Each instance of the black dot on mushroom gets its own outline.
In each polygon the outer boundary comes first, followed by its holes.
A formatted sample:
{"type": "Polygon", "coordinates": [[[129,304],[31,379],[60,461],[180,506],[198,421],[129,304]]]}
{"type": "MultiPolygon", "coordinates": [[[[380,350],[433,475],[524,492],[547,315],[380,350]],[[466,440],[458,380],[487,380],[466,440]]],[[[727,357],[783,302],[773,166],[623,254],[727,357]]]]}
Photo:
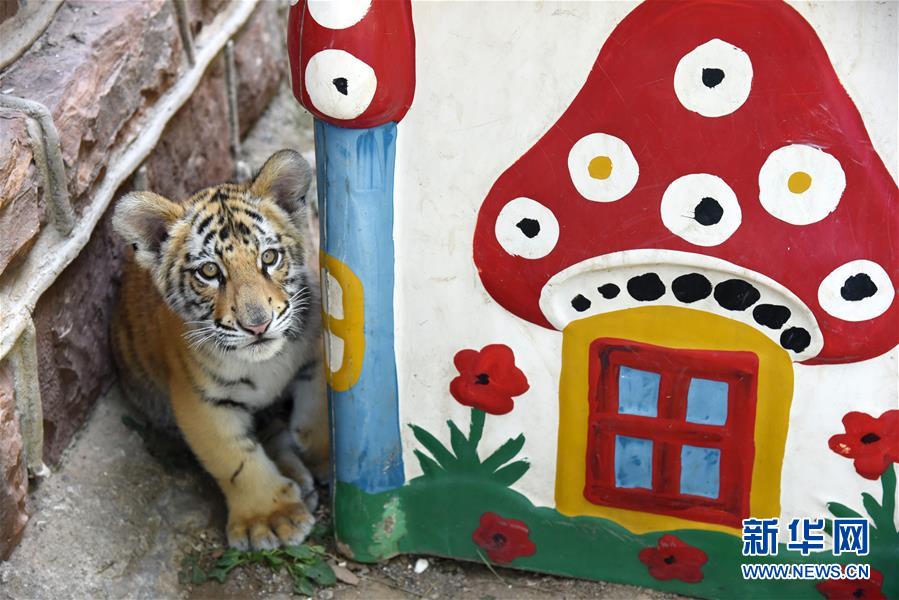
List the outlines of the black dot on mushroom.
{"type": "Polygon", "coordinates": [[[755,321],[761,325],[774,329],[779,329],[787,322],[791,315],[790,309],[784,306],[768,304],[760,304],[753,309],[753,317],[755,321]]]}
{"type": "Polygon", "coordinates": [[[859,301],[874,296],[878,289],[868,274],[862,273],[858,273],[847,278],[840,290],[841,297],[848,301],[859,301]]]}
{"type": "Polygon", "coordinates": [[[702,68],[702,81],[705,86],[711,89],[720,84],[725,79],[725,74],[723,70],[718,68],[702,68]]]}
{"type": "Polygon", "coordinates": [[[712,286],[708,279],[704,276],[698,273],[690,273],[678,277],[672,281],[672,290],[674,295],[680,302],[691,303],[707,298],[712,293],[712,286]]]}
{"type": "Polygon", "coordinates": [[[597,287],[597,291],[606,299],[613,299],[619,295],[620,291],[619,286],[611,283],[597,287]]]}
{"type": "Polygon", "coordinates": [[[714,293],[715,300],[725,309],[733,311],[743,311],[757,302],[760,298],[760,293],[755,287],[745,281],[737,279],[730,279],[720,283],[715,286],[714,293]]]}
{"type": "Polygon", "coordinates": [[[723,215],[723,209],[718,201],[710,197],[703,197],[694,210],[694,219],[704,226],[710,226],[719,223],[723,215]]]}
{"type": "Polygon", "coordinates": [[[347,96],[348,94],[348,80],[343,77],[339,77],[332,80],[333,85],[340,94],[347,96]]]}
{"type": "Polygon", "coordinates": [[[591,304],[592,304],[590,300],[584,296],[579,294],[572,299],[571,304],[574,309],[579,312],[583,312],[590,308],[591,304]]]}
{"type": "Polygon", "coordinates": [[[780,339],[780,344],[786,349],[791,350],[797,353],[801,352],[807,348],[811,341],[810,334],[806,329],[797,327],[790,327],[782,332],[780,339]]]}
{"type": "Polygon", "coordinates": [[[516,225],[527,238],[534,238],[539,234],[541,229],[538,220],[527,218],[522,218],[516,225]]]}
{"type": "Polygon", "coordinates": [[[665,286],[657,274],[653,273],[647,273],[645,274],[633,277],[627,282],[627,288],[628,292],[635,300],[642,301],[652,301],[661,297],[665,292],[665,286]]]}

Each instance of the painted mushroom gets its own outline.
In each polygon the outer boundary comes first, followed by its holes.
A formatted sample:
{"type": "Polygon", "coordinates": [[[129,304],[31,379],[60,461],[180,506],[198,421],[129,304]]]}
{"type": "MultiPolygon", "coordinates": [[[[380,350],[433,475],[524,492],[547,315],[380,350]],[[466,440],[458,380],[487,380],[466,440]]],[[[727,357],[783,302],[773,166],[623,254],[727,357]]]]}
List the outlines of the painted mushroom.
{"type": "Polygon", "coordinates": [[[754,327],[787,351],[792,361],[812,363],[853,362],[885,353],[897,344],[899,315],[893,299],[899,275],[896,185],[873,148],[860,115],[840,83],[815,32],[795,10],[782,2],[648,2],[626,17],[606,41],[582,90],[549,131],[496,181],[480,210],[474,238],[474,258],[484,285],[492,297],[522,319],[561,330],[573,321],[597,314],[648,305],[677,306],[715,313],[754,327]]]}
{"type": "MultiPolygon", "coordinates": [[[[322,268],[326,371],[333,407],[332,418],[336,479],[372,493],[400,486],[404,479],[399,423],[393,332],[394,249],[393,244],[393,187],[397,126],[412,102],[415,87],[414,34],[409,0],[304,0],[292,6],[288,26],[288,48],[294,96],[315,116],[316,162],[322,233],[322,268]]],[[[335,499],[339,508],[348,496],[339,494],[335,499]]]]}
{"type": "Polygon", "coordinates": [[[342,127],[366,128],[401,120],[411,104],[415,88],[414,43],[411,9],[409,1],[375,0],[302,0],[290,9],[288,47],[294,96],[317,118],[342,127]]]}

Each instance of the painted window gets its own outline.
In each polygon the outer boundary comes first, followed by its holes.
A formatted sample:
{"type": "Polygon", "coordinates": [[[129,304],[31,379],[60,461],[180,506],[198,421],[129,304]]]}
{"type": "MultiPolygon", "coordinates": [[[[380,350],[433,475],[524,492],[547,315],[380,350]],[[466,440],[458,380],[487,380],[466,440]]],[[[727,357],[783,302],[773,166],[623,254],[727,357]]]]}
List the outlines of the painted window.
{"type": "Polygon", "coordinates": [[[754,429],[758,359],[749,352],[682,350],[618,340],[600,339],[591,344],[588,448],[585,496],[591,503],[678,516],[687,519],[737,526],[748,514],[754,450],[754,429]]]}

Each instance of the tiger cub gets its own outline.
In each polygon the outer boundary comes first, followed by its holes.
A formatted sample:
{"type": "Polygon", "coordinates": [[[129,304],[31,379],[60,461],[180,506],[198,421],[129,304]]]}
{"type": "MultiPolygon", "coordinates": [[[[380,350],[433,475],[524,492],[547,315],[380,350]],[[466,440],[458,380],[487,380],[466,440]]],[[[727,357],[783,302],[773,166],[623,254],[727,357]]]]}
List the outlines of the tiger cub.
{"type": "Polygon", "coordinates": [[[328,455],[328,429],[320,360],[321,325],[319,284],[307,263],[314,249],[309,238],[305,199],[311,180],[310,167],[297,152],[282,149],[267,160],[256,178],[249,184],[225,184],[198,192],[181,204],[149,192],[132,192],[118,201],[113,218],[114,229],[133,249],[124,270],[121,294],[113,324],[113,346],[125,395],[156,425],[180,433],[201,463],[219,484],[228,506],[227,537],[231,547],[265,549],[302,543],[313,526],[314,482],[301,456],[319,476],[326,475],[328,455]],[[294,398],[290,426],[264,440],[254,433],[254,414],[284,396],[294,398]]]}

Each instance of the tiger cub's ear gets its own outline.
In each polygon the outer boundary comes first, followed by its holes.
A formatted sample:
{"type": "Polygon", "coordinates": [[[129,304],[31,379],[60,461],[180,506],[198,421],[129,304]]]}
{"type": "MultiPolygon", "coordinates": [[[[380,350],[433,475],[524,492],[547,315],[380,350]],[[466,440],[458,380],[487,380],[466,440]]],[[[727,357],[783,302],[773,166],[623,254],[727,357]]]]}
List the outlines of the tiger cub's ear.
{"type": "Polygon", "coordinates": [[[261,198],[269,197],[281,208],[290,215],[294,215],[305,206],[305,196],[309,189],[312,177],[311,168],[305,159],[296,151],[285,149],[277,152],[267,160],[251,185],[250,192],[254,195],[261,198]]]}
{"type": "Polygon", "coordinates": [[[134,248],[136,261],[146,268],[151,269],[157,265],[161,246],[168,237],[170,227],[185,213],[182,206],[151,192],[132,192],[120,199],[113,214],[113,227],[122,238],[134,248]]]}

